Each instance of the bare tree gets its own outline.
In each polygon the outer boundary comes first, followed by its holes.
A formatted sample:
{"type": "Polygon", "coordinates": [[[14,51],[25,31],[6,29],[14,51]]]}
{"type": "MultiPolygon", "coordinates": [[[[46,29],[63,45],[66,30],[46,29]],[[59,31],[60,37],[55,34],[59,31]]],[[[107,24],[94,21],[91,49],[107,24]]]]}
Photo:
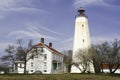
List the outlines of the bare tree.
{"type": "Polygon", "coordinates": [[[0,71],[4,71],[5,74],[9,72],[9,64],[5,63],[1,63],[0,66],[0,71]]]}
{"type": "Polygon", "coordinates": [[[91,62],[92,64],[92,62],[91,58],[89,54],[89,50],[87,49],[81,49],[83,50],[79,50],[76,52],[76,56],[77,62],[76,63],[72,63],[77,67],[78,67],[78,68],[82,73],[89,72],[90,72],[89,68],[91,62]]]}
{"type": "Polygon", "coordinates": [[[64,51],[64,55],[65,53],[64,58],[64,62],[68,73],[72,72],[71,71],[72,61],[72,50],[67,50],[69,51],[64,51]]]}
{"type": "Polygon", "coordinates": [[[108,45],[110,46],[107,47],[107,51],[105,52],[107,52],[105,56],[106,57],[106,61],[108,65],[110,73],[115,73],[115,72],[118,68],[120,65],[120,39],[118,42],[117,38],[115,41],[108,45]]]}
{"type": "Polygon", "coordinates": [[[120,65],[120,40],[117,40],[116,38],[116,40],[110,43],[109,42],[105,42],[101,44],[97,45],[94,45],[92,48],[92,58],[94,65],[95,70],[97,73],[101,71],[101,69],[103,73],[103,66],[105,62],[109,68],[110,73],[115,73],[115,72],[118,68],[120,65]]]}
{"type": "Polygon", "coordinates": [[[101,64],[103,64],[103,59],[104,61],[103,56],[103,55],[100,50],[99,47],[102,47],[99,45],[91,45],[93,46],[89,49],[89,53],[91,58],[92,59],[95,72],[96,73],[100,73],[102,68],[103,71],[101,64]]]}
{"type": "Polygon", "coordinates": [[[3,56],[2,58],[1,56],[1,60],[4,61],[8,61],[13,64],[16,65],[15,61],[19,60],[20,61],[24,61],[24,67],[23,67],[24,69],[24,73],[26,73],[26,66],[27,58],[26,60],[27,54],[32,47],[32,40],[29,41],[28,46],[29,47],[24,47],[22,39],[18,39],[17,42],[17,47],[13,45],[9,45],[7,49],[5,50],[8,54],[3,56]]]}

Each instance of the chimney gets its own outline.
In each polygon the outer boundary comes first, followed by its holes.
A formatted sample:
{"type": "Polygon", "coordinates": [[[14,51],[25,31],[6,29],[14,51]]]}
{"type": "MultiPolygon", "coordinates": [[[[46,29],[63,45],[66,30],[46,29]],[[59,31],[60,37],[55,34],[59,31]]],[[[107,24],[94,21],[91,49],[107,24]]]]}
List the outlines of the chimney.
{"type": "Polygon", "coordinates": [[[52,47],[52,43],[49,43],[49,47],[52,47]]]}
{"type": "Polygon", "coordinates": [[[44,38],[41,38],[41,43],[44,43],[44,38]]]}

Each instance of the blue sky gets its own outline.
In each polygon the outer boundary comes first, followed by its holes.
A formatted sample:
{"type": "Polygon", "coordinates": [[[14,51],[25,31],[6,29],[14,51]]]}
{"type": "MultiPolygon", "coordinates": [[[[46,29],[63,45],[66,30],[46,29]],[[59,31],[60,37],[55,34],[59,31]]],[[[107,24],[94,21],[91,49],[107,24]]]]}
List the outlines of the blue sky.
{"type": "Polygon", "coordinates": [[[4,50],[7,46],[9,44],[15,44],[17,39],[22,38],[26,44],[31,38],[34,42],[34,44],[39,43],[41,37],[45,37],[45,43],[48,44],[49,42],[53,42],[53,47],[61,51],[64,50],[72,49],[74,32],[74,29],[75,15],[77,15],[77,9],[82,6],[84,6],[86,11],[86,15],[88,16],[90,33],[91,37],[91,42],[97,44],[95,43],[100,43],[104,41],[111,41],[115,39],[115,38],[120,39],[120,0],[0,0],[0,53],[1,55],[5,54],[4,50]]]}

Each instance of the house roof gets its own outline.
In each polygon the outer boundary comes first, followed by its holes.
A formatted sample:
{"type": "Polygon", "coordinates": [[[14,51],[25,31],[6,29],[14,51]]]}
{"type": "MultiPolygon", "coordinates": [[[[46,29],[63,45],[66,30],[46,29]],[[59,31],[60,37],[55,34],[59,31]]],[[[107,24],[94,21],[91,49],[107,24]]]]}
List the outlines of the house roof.
{"type": "MultiPolygon", "coordinates": [[[[104,69],[109,69],[109,67],[107,63],[105,63],[100,67],[104,69]]],[[[116,68],[118,66],[113,66],[113,68],[116,68]]],[[[117,68],[120,69],[120,66],[117,68]]]]}
{"type": "Polygon", "coordinates": [[[35,47],[44,47],[48,49],[55,54],[62,55],[63,57],[63,54],[55,49],[43,43],[38,43],[40,44],[36,44],[35,47]]]}

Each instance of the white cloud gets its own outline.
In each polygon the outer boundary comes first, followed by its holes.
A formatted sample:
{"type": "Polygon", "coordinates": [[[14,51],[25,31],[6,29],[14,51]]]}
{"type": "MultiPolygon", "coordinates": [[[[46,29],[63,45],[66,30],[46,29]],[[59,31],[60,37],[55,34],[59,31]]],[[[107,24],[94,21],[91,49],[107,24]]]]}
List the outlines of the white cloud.
{"type": "Polygon", "coordinates": [[[53,33],[57,35],[67,36],[69,36],[58,32],[57,32],[45,27],[39,27],[42,29],[49,32],[53,33]]]}
{"type": "Polygon", "coordinates": [[[63,50],[72,49],[72,47],[73,41],[72,43],[73,39],[74,38],[68,38],[64,40],[65,39],[60,39],[59,36],[63,36],[66,37],[66,35],[56,32],[46,27],[44,27],[39,24],[29,24],[29,23],[24,26],[28,26],[27,29],[28,30],[21,30],[10,32],[8,36],[11,37],[13,37],[17,39],[22,38],[23,39],[28,38],[32,38],[33,40],[37,40],[42,37],[43,37],[48,41],[50,42],[51,40],[54,44],[55,41],[54,47],[55,45],[56,49],[58,49],[62,51],[63,50]],[[57,36],[53,37],[55,36],[50,36],[52,32],[54,34],[57,36]],[[43,33],[48,33],[46,35],[43,33]]]}
{"type": "Polygon", "coordinates": [[[16,8],[12,8],[2,10],[4,11],[13,11],[25,13],[31,13],[29,14],[34,13],[48,13],[48,12],[42,9],[33,8],[27,7],[20,7],[16,8]]]}
{"type": "Polygon", "coordinates": [[[0,8],[6,8],[14,6],[16,4],[16,0],[0,0],[0,8]]]}
{"type": "Polygon", "coordinates": [[[33,8],[33,4],[32,1],[34,0],[0,0],[0,12],[3,12],[8,13],[8,11],[12,11],[16,12],[27,13],[31,14],[34,13],[39,13],[37,14],[42,13],[48,13],[48,12],[42,9],[41,9],[34,7],[33,8]]]}
{"type": "Polygon", "coordinates": [[[95,5],[103,5],[101,6],[105,5],[103,6],[109,5],[103,1],[106,1],[104,0],[74,0],[74,7],[77,8],[86,6],[95,5]]]}
{"type": "Polygon", "coordinates": [[[58,41],[60,42],[55,45],[56,46],[58,50],[62,51],[67,50],[72,50],[73,48],[73,37],[65,39],[61,40],[63,41],[58,41]]]}
{"type": "Polygon", "coordinates": [[[102,43],[106,41],[111,42],[109,41],[114,41],[116,39],[120,40],[120,35],[116,34],[113,35],[105,36],[92,37],[91,38],[91,43],[94,44],[98,44],[102,43]]]}
{"type": "MultiPolygon", "coordinates": [[[[115,40],[116,39],[120,40],[120,35],[116,34],[108,36],[107,35],[105,36],[106,35],[103,36],[91,37],[91,44],[100,44],[106,41],[110,42],[115,40]]],[[[73,37],[66,39],[61,42],[60,42],[54,46],[57,46],[57,49],[61,50],[59,51],[68,50],[72,50],[73,48],[73,44],[74,38],[73,37]]]]}
{"type": "Polygon", "coordinates": [[[74,0],[74,7],[76,8],[88,6],[92,5],[96,5],[110,7],[118,7],[118,5],[114,5],[109,3],[111,0],[110,1],[108,0],[109,1],[103,0],[74,0]]]}
{"type": "Polygon", "coordinates": [[[104,1],[102,0],[74,0],[74,4],[75,8],[77,8],[87,6],[93,4],[100,4],[104,1]]]}
{"type": "MultiPolygon", "coordinates": [[[[29,23],[30,22],[26,23],[25,22],[24,26],[27,27],[27,28],[23,30],[19,30],[13,31],[8,34],[8,37],[13,37],[15,39],[21,39],[19,38],[23,39],[27,39],[30,38],[34,40],[38,40],[39,38],[44,37],[46,40],[47,41],[57,42],[57,44],[60,40],[60,42],[63,40],[59,38],[61,37],[60,36],[64,37],[68,37],[68,36],[63,34],[50,29],[46,27],[40,26],[42,25],[36,22],[34,23],[35,22],[29,23]]],[[[64,45],[64,42],[61,43],[62,44],[63,43],[64,45]]],[[[67,42],[66,40],[65,42],[67,42]]]]}
{"type": "Polygon", "coordinates": [[[67,37],[68,35],[63,34],[50,29],[44,26],[40,26],[42,25],[38,23],[31,23],[33,24],[29,23],[28,22],[27,26],[31,27],[27,29],[31,30],[40,31],[40,30],[46,32],[47,30],[48,33],[52,33],[58,36],[59,34],[59,36],[63,36],[67,37]]]}
{"type": "Polygon", "coordinates": [[[0,10],[8,9],[14,7],[18,6],[21,2],[24,2],[24,0],[0,0],[0,10]]]}
{"type": "Polygon", "coordinates": [[[57,38],[51,36],[45,35],[35,31],[34,32],[22,30],[17,31],[11,32],[10,31],[9,36],[16,36],[17,40],[19,38],[25,38],[30,37],[31,38],[38,39],[42,37],[49,39],[56,40],[57,38]]]}
{"type": "Polygon", "coordinates": [[[72,43],[74,38],[72,37],[67,39],[66,39],[61,42],[61,43],[65,43],[63,44],[68,43],[72,43]]]}

